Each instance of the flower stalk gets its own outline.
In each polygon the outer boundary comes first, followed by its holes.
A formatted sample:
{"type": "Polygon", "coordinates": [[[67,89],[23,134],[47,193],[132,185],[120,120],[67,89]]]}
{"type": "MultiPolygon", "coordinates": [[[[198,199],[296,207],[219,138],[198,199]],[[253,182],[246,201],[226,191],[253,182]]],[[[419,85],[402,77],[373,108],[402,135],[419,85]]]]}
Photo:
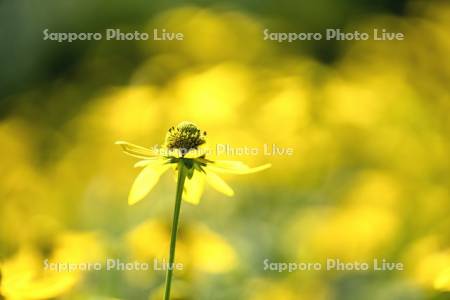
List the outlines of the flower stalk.
{"type": "Polygon", "coordinates": [[[181,207],[183,188],[187,173],[187,168],[184,163],[182,158],[178,163],[178,176],[176,194],[174,211],[173,218],[173,222],[171,232],[170,248],[169,255],[169,264],[166,273],[166,280],[165,287],[164,300],[170,300],[170,296],[172,279],[173,274],[176,245],[177,236],[178,228],[179,218],[181,207]]]}

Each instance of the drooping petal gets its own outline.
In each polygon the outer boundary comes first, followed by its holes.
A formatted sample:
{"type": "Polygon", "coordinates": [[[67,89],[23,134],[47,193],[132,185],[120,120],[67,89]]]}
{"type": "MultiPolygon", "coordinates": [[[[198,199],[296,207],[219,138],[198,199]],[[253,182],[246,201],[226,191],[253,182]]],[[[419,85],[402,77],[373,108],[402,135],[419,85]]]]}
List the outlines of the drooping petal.
{"type": "Polygon", "coordinates": [[[261,171],[271,167],[271,164],[266,164],[256,167],[251,167],[239,161],[221,160],[216,161],[211,161],[213,162],[208,161],[206,162],[209,169],[213,170],[213,171],[221,173],[240,174],[249,174],[261,171]]]}
{"type": "MultiPolygon", "coordinates": [[[[159,159],[149,159],[141,160],[135,163],[134,166],[135,168],[144,167],[151,165],[160,165],[161,163],[161,158],[159,159]]],[[[166,163],[170,160],[164,160],[166,163]]]]}
{"type": "Polygon", "coordinates": [[[190,178],[186,177],[184,187],[183,196],[183,200],[189,203],[196,205],[198,204],[203,193],[205,184],[205,175],[201,172],[195,171],[193,176],[189,179],[190,178]]]}
{"type": "Polygon", "coordinates": [[[123,141],[118,141],[114,143],[122,147],[123,152],[131,156],[142,159],[157,159],[161,156],[155,151],[151,151],[153,150],[146,148],[136,145],[123,141]]]}
{"type": "Polygon", "coordinates": [[[160,164],[157,165],[153,164],[146,166],[139,174],[136,178],[131,188],[128,199],[128,204],[132,205],[138,202],[144,198],[151,190],[155,186],[159,179],[162,174],[169,168],[170,168],[170,164],[164,163],[164,160],[160,160],[160,164]]]}
{"type": "Polygon", "coordinates": [[[234,192],[232,188],[219,176],[207,168],[206,171],[206,180],[208,184],[218,191],[230,197],[234,195],[234,192]]]}

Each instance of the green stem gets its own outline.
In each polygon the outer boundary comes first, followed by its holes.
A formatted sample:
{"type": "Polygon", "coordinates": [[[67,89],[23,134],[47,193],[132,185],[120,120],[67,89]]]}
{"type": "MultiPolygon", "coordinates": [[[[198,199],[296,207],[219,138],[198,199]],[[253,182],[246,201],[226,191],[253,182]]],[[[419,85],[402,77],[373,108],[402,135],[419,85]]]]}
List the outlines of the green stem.
{"type": "Polygon", "coordinates": [[[176,243],[178,227],[178,222],[179,218],[182,199],[182,194],[185,180],[186,176],[186,167],[181,159],[178,165],[178,175],[176,195],[174,211],[172,228],[170,246],[169,259],[169,263],[168,268],[166,274],[166,280],[165,289],[164,300],[170,300],[170,295],[172,279],[175,254],[176,243]]]}

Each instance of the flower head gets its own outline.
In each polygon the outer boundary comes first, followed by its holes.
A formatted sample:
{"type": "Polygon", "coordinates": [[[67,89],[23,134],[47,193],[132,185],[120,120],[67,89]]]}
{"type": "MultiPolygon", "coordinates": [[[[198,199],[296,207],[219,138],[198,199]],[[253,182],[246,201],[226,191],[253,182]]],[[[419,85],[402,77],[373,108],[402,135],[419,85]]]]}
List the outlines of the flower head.
{"type": "Polygon", "coordinates": [[[270,167],[270,163],[258,167],[252,168],[243,163],[238,161],[222,160],[209,160],[202,151],[198,151],[200,146],[206,143],[206,132],[202,131],[193,123],[184,121],[174,127],[171,127],[167,133],[164,146],[167,151],[162,154],[153,150],[122,141],[115,142],[122,147],[123,152],[140,160],[135,165],[135,167],[142,167],[142,170],[136,178],[131,188],[128,199],[128,203],[132,205],[143,199],[157,183],[161,175],[171,167],[177,173],[180,162],[187,168],[187,178],[183,190],[183,200],[193,204],[198,204],[206,183],[218,191],[228,196],[233,196],[234,192],[230,186],[216,173],[248,174],[264,170],[270,167]]]}
{"type": "Polygon", "coordinates": [[[175,127],[170,128],[166,135],[165,144],[166,147],[171,150],[176,149],[180,150],[182,154],[185,154],[191,150],[196,150],[200,145],[205,144],[206,132],[201,132],[196,125],[190,122],[184,121],[179,124],[175,127]]]}

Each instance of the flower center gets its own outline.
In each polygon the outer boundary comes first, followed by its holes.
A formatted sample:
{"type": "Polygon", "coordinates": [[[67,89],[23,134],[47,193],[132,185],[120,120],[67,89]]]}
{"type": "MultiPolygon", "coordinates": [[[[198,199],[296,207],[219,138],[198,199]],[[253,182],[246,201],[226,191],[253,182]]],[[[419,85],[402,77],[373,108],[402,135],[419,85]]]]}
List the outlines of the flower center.
{"type": "Polygon", "coordinates": [[[205,143],[206,132],[201,132],[199,128],[194,124],[190,122],[185,121],[180,123],[175,127],[170,128],[166,135],[165,142],[166,147],[170,149],[179,149],[184,156],[189,150],[196,149],[201,145],[205,143]]]}

